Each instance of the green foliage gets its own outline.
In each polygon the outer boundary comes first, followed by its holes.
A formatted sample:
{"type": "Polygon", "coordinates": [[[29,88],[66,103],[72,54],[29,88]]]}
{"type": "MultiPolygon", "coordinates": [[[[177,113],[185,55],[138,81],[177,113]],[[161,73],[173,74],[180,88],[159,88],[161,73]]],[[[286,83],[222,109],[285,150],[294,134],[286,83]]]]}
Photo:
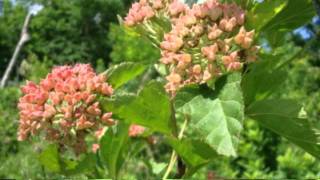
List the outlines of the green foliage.
{"type": "Polygon", "coordinates": [[[136,63],[126,62],[127,63],[122,63],[118,65],[116,65],[108,69],[107,73],[108,81],[112,86],[112,87],[116,89],[118,88],[142,73],[145,71],[146,67],[145,65],[136,63]]]}
{"type": "Polygon", "coordinates": [[[288,2],[286,6],[280,11],[276,14],[276,16],[266,23],[261,30],[261,31],[265,33],[271,45],[279,45],[284,40],[283,38],[285,34],[286,33],[293,30],[306,23],[306,21],[310,20],[315,14],[313,7],[312,0],[303,0],[305,1],[297,0],[290,0],[286,1],[288,2]]]}
{"type": "Polygon", "coordinates": [[[2,64],[0,67],[0,75],[4,71],[6,66],[4,64],[8,63],[14,51],[15,46],[19,39],[20,32],[23,24],[25,15],[26,15],[26,11],[23,7],[19,5],[15,6],[12,5],[9,0],[4,0],[3,3],[3,15],[0,16],[0,63],[2,64]]]}
{"type": "Polygon", "coordinates": [[[101,145],[100,155],[103,163],[106,164],[107,168],[108,168],[109,176],[114,179],[117,179],[119,172],[125,161],[126,157],[126,152],[128,149],[128,140],[129,142],[128,135],[128,127],[130,127],[126,124],[122,123],[116,128],[118,129],[109,129],[106,133],[102,138],[100,143],[101,145]]]}
{"type": "Polygon", "coordinates": [[[171,131],[171,126],[170,122],[171,112],[170,101],[168,96],[164,90],[162,84],[154,81],[149,83],[136,95],[127,95],[117,96],[113,99],[109,100],[105,100],[101,103],[106,110],[113,111],[114,115],[128,123],[138,124],[149,128],[154,131],[163,132],[161,133],[169,134],[171,131]]]}
{"type": "Polygon", "coordinates": [[[240,74],[235,74],[233,75],[229,75],[225,83],[221,88],[221,91],[218,87],[216,94],[217,97],[213,99],[208,98],[204,98],[201,96],[197,96],[189,102],[185,104],[182,110],[184,114],[190,117],[190,128],[195,129],[194,136],[202,140],[217,151],[218,155],[219,154],[230,156],[236,156],[236,147],[239,141],[238,137],[242,127],[241,123],[244,117],[243,110],[244,107],[240,85],[240,74]]]}
{"type": "Polygon", "coordinates": [[[100,59],[109,60],[108,51],[110,51],[110,47],[106,39],[109,27],[109,23],[116,21],[116,15],[124,13],[124,5],[123,1],[114,0],[88,1],[72,1],[54,0],[52,1],[41,1],[40,3],[44,5],[44,9],[36,16],[32,20],[30,25],[31,39],[26,48],[26,51],[35,53],[42,59],[46,57],[53,60],[55,64],[71,63],[78,62],[93,62],[95,65],[95,60],[100,59]],[[111,12],[110,9],[114,9],[111,12]]]}
{"type": "Polygon", "coordinates": [[[249,23],[248,21],[249,26],[253,28],[258,31],[262,28],[280,12],[282,11],[284,7],[288,4],[288,0],[282,1],[284,0],[265,0],[261,3],[257,3],[251,11],[249,11],[248,18],[249,23]]]}
{"type": "Polygon", "coordinates": [[[299,118],[299,113],[302,107],[295,102],[288,100],[264,100],[262,101],[258,101],[249,106],[247,111],[248,117],[258,120],[259,123],[286,138],[291,142],[296,144],[314,156],[319,158],[320,146],[318,142],[319,138],[317,130],[313,128],[307,119],[303,118],[299,118]]]}
{"type": "Polygon", "coordinates": [[[110,55],[111,58],[114,63],[127,62],[127,61],[134,62],[138,62],[153,63],[157,62],[160,57],[159,51],[150,44],[147,40],[143,38],[137,33],[129,29],[122,26],[119,26],[112,24],[110,26],[110,32],[108,36],[109,40],[109,43],[113,45],[112,47],[112,51],[110,55]]]}
{"type": "Polygon", "coordinates": [[[50,62],[50,60],[46,58],[43,60],[42,61],[38,59],[38,58],[35,54],[31,54],[26,58],[28,59],[23,60],[20,66],[19,70],[19,74],[26,78],[27,79],[34,82],[39,82],[41,78],[45,78],[46,76],[49,72],[53,65],[51,60],[50,62]]]}
{"type": "Polygon", "coordinates": [[[60,156],[61,165],[63,169],[63,174],[67,175],[68,176],[73,176],[79,174],[88,174],[94,170],[96,166],[96,155],[92,153],[89,153],[84,155],[78,160],[62,158],[60,156]]]}
{"type": "Polygon", "coordinates": [[[288,77],[288,72],[282,67],[289,63],[297,57],[301,53],[301,49],[291,45],[287,47],[280,47],[275,50],[273,55],[267,54],[260,54],[260,61],[248,67],[247,71],[244,75],[241,84],[243,91],[246,105],[248,105],[254,101],[264,99],[276,92],[279,92],[280,88],[282,88],[288,77]]]}
{"type": "Polygon", "coordinates": [[[59,154],[57,146],[53,144],[51,144],[44,150],[42,152],[39,156],[39,159],[42,165],[49,171],[58,173],[61,171],[60,162],[59,154]]]}
{"type": "Polygon", "coordinates": [[[193,173],[201,167],[207,164],[215,158],[217,157],[217,154],[213,151],[211,147],[204,143],[198,140],[185,139],[180,141],[176,139],[172,138],[167,138],[167,143],[174,148],[174,149],[180,156],[183,159],[187,166],[187,169],[186,176],[192,175],[193,173]]]}
{"type": "MultiPolygon", "coordinates": [[[[37,82],[44,76],[53,65],[80,62],[90,63],[96,66],[97,71],[107,73],[109,82],[115,90],[115,95],[108,99],[101,99],[101,104],[105,110],[113,112],[113,116],[117,121],[117,125],[109,128],[100,141],[100,148],[97,154],[86,154],[75,156],[59,151],[56,145],[50,145],[40,153],[39,159],[41,164],[32,162],[36,156],[33,151],[40,151],[16,140],[16,134],[18,114],[15,105],[20,94],[17,88],[11,87],[0,90],[0,161],[0,178],[26,178],[31,179],[72,177],[83,178],[101,178],[106,176],[115,179],[158,179],[165,170],[167,156],[173,147],[186,166],[185,177],[189,177],[195,173],[194,178],[205,179],[208,172],[213,172],[220,178],[313,178],[319,176],[318,159],[319,155],[318,134],[317,126],[310,123],[301,107],[294,101],[281,99],[294,97],[305,103],[305,111],[311,113],[313,122],[318,118],[320,110],[318,100],[320,96],[318,91],[319,71],[317,60],[306,62],[310,57],[317,59],[317,51],[313,51],[309,56],[305,56],[305,52],[288,42],[293,39],[284,39],[285,35],[307,22],[314,14],[311,0],[273,0],[266,0],[261,3],[251,0],[232,0],[248,10],[247,26],[256,29],[258,42],[267,42],[258,62],[245,67],[244,71],[220,78],[212,88],[205,84],[188,86],[180,90],[174,98],[170,98],[163,88],[161,67],[155,66],[158,72],[151,68],[159,59],[159,50],[137,33],[126,27],[115,25],[117,13],[122,15],[129,1],[110,0],[88,1],[37,0],[32,2],[39,2],[46,7],[32,21],[30,26],[31,40],[26,46],[21,55],[24,59],[20,65],[18,79],[22,77],[37,82]],[[144,125],[149,131],[139,138],[128,138],[128,131],[131,124],[144,125]],[[185,117],[187,127],[181,139],[176,137],[185,117]],[[308,153],[288,144],[297,144],[308,153]],[[134,154],[138,157],[128,161],[134,154]],[[263,127],[276,133],[267,132],[263,127]],[[160,80],[147,83],[152,79],[160,80]],[[12,171],[19,168],[19,172],[12,171]]],[[[28,7],[28,2],[13,7],[5,0],[5,15],[0,17],[0,50],[1,62],[7,62],[18,39],[21,26],[26,12],[24,7],[28,7]]],[[[314,45],[312,49],[318,49],[318,45],[314,45]]],[[[0,72],[6,67],[2,66],[0,72]]],[[[193,0],[187,2],[193,4],[193,0]]]]}

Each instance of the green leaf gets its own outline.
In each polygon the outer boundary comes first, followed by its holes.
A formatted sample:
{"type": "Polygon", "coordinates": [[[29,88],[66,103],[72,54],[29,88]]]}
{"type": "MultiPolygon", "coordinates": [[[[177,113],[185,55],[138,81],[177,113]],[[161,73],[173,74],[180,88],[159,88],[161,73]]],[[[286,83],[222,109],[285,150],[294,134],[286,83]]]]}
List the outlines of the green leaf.
{"type": "Polygon", "coordinates": [[[247,105],[257,100],[261,100],[267,98],[272,94],[278,91],[288,77],[288,74],[286,70],[282,68],[296,58],[301,53],[301,49],[297,48],[291,48],[290,53],[284,48],[277,48],[275,53],[271,55],[271,54],[260,54],[260,60],[250,66],[247,71],[244,75],[241,83],[243,91],[245,103],[247,105]]]}
{"type": "Polygon", "coordinates": [[[64,170],[64,174],[69,175],[82,174],[90,172],[93,172],[96,164],[96,155],[92,153],[88,153],[90,154],[86,154],[80,161],[76,161],[67,159],[63,159],[64,170]]]}
{"type": "Polygon", "coordinates": [[[149,161],[152,168],[152,173],[156,175],[160,174],[164,169],[165,171],[165,169],[167,165],[166,163],[160,163],[156,162],[152,159],[149,160],[149,161]]]}
{"type": "Polygon", "coordinates": [[[99,152],[103,163],[106,163],[106,165],[108,169],[109,174],[113,179],[117,179],[120,170],[122,166],[125,159],[125,157],[127,153],[128,139],[129,141],[128,134],[129,125],[123,123],[119,123],[117,127],[113,129],[114,128],[110,128],[101,139],[100,142],[101,149],[99,152]]]}
{"type": "Polygon", "coordinates": [[[307,119],[299,117],[299,113],[302,107],[299,104],[292,100],[261,100],[263,101],[258,101],[249,106],[246,111],[246,115],[251,118],[258,121],[261,125],[288,139],[291,142],[297,145],[315,157],[320,158],[319,132],[313,127],[307,119]]]}
{"type": "Polygon", "coordinates": [[[200,94],[206,97],[209,97],[214,95],[214,93],[212,89],[205,85],[199,85],[201,86],[195,85],[190,85],[184,87],[178,91],[174,99],[174,103],[175,107],[177,110],[182,107],[185,104],[192,100],[192,99],[200,94]]]}
{"type": "Polygon", "coordinates": [[[183,106],[182,110],[184,114],[190,117],[189,129],[194,128],[195,132],[192,134],[200,139],[214,149],[220,154],[228,156],[236,156],[236,149],[239,139],[239,134],[242,129],[241,123],[244,117],[243,113],[244,109],[242,94],[240,86],[240,82],[241,74],[236,73],[228,76],[228,77],[220,79],[217,83],[217,88],[215,92],[217,96],[214,99],[206,98],[202,96],[197,96],[183,106]]]}
{"type": "Polygon", "coordinates": [[[171,115],[170,100],[161,83],[153,81],[147,84],[138,95],[123,95],[114,97],[114,99],[106,99],[102,100],[101,104],[105,110],[112,111],[115,116],[122,119],[128,123],[141,125],[150,128],[151,130],[161,132],[166,134],[170,134],[171,130],[170,117],[171,115]]]}
{"type": "Polygon", "coordinates": [[[180,140],[173,138],[167,138],[166,141],[170,146],[174,148],[174,149],[179,155],[187,165],[187,176],[191,175],[197,170],[208,163],[213,159],[217,157],[217,154],[213,151],[211,147],[204,143],[198,140],[186,139],[180,140]]]}
{"type": "Polygon", "coordinates": [[[291,31],[305,24],[309,21],[311,21],[311,19],[315,14],[315,13],[313,5],[312,0],[289,0],[288,3],[285,8],[281,11],[261,29],[261,31],[265,32],[268,38],[269,42],[273,45],[278,45],[278,43],[282,41],[284,37],[284,33],[291,31]]]}
{"type": "Polygon", "coordinates": [[[43,150],[39,156],[39,160],[41,164],[45,167],[45,169],[51,172],[54,172],[59,173],[61,170],[59,155],[57,147],[55,144],[50,144],[47,148],[43,150]]]}
{"type": "Polygon", "coordinates": [[[129,81],[133,79],[144,72],[147,67],[147,66],[142,64],[129,62],[125,62],[118,65],[116,65],[110,68],[107,72],[108,81],[112,86],[115,89],[125,84],[129,81]]]}
{"type": "Polygon", "coordinates": [[[288,2],[288,0],[264,0],[264,1],[260,3],[256,3],[256,4],[252,9],[252,10],[248,12],[247,17],[247,22],[251,28],[256,29],[254,30],[258,31],[262,28],[273,18],[280,12],[281,12],[288,2]]]}
{"type": "Polygon", "coordinates": [[[274,69],[269,65],[274,62],[271,61],[273,60],[264,60],[266,61],[261,61],[259,62],[250,69],[249,72],[244,75],[241,83],[245,102],[246,106],[257,100],[265,99],[273,93],[277,91],[279,88],[285,81],[287,77],[287,72],[281,69],[274,69]]]}

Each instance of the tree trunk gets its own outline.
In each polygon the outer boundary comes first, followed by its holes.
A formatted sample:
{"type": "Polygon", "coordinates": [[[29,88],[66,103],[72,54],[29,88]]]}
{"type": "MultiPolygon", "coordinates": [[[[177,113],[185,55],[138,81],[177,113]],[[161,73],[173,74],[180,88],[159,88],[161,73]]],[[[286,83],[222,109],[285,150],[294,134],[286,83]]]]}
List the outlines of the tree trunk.
{"type": "Polygon", "coordinates": [[[21,49],[25,43],[29,40],[29,36],[27,30],[28,25],[32,15],[29,13],[28,13],[25,19],[21,34],[20,39],[16,47],[13,55],[11,59],[10,60],[9,64],[7,67],[5,72],[3,76],[0,84],[0,88],[4,88],[9,78],[11,72],[13,68],[16,63],[18,56],[21,50],[21,49]]]}

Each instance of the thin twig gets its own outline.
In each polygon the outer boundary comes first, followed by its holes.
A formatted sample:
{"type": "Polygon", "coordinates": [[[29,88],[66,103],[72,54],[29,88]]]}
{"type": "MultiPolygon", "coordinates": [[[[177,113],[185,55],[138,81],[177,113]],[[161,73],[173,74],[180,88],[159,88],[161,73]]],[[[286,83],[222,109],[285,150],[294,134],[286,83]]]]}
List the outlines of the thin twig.
{"type": "MultiPolygon", "coordinates": [[[[173,168],[174,164],[175,164],[177,159],[177,155],[175,151],[173,149],[171,156],[169,163],[169,164],[165,173],[162,179],[164,180],[167,179],[170,173],[173,168]]],[[[179,140],[182,139],[183,135],[187,125],[188,119],[189,118],[185,118],[184,124],[183,125],[179,133],[178,138],[179,140]]]]}
{"type": "Polygon", "coordinates": [[[29,24],[31,17],[32,16],[31,13],[28,13],[25,19],[21,34],[20,39],[16,47],[13,55],[9,63],[3,76],[0,84],[0,88],[4,88],[6,84],[10,74],[16,62],[21,49],[24,44],[29,40],[29,36],[27,30],[27,28],[29,24]]]}

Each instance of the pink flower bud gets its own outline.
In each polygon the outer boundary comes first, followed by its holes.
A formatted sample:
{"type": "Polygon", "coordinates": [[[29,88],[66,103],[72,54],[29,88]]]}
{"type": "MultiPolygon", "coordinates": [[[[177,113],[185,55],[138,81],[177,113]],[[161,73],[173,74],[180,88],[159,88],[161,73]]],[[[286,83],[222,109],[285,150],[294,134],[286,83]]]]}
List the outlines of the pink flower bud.
{"type": "Polygon", "coordinates": [[[80,118],[76,123],[76,128],[79,130],[86,129],[91,127],[95,124],[87,120],[87,119],[84,115],[80,117],[80,118]]]}
{"type": "Polygon", "coordinates": [[[237,21],[235,17],[230,18],[232,19],[225,19],[225,18],[220,21],[219,28],[225,31],[230,32],[234,29],[235,26],[236,28],[237,22],[237,21]]]}
{"type": "Polygon", "coordinates": [[[186,8],[185,4],[184,4],[178,0],[173,0],[173,1],[169,6],[169,12],[171,16],[176,16],[185,11],[186,9],[186,8]]]}
{"type": "Polygon", "coordinates": [[[43,113],[44,118],[49,119],[53,117],[55,115],[56,111],[53,105],[45,104],[45,108],[44,115],[43,113]]]}
{"type": "Polygon", "coordinates": [[[214,24],[214,26],[209,28],[209,32],[208,37],[210,40],[214,40],[221,36],[221,34],[224,32],[222,31],[218,28],[217,24],[214,24]]]}
{"type": "Polygon", "coordinates": [[[27,94],[34,93],[38,91],[38,86],[34,83],[30,81],[27,81],[27,84],[21,88],[22,93],[27,94]]]}
{"type": "Polygon", "coordinates": [[[217,53],[219,49],[218,50],[218,46],[216,43],[212,45],[207,47],[203,47],[201,50],[203,55],[204,56],[210,61],[214,61],[216,57],[216,53],[217,53]]]}
{"type": "Polygon", "coordinates": [[[166,34],[164,38],[164,41],[160,43],[161,48],[169,51],[175,52],[179,50],[182,46],[183,44],[183,40],[179,37],[175,35],[171,34],[166,34]]]}
{"type": "Polygon", "coordinates": [[[240,45],[242,45],[240,46],[246,49],[250,48],[251,45],[253,41],[253,39],[255,32],[254,30],[249,32],[246,32],[245,28],[243,27],[242,26],[239,32],[236,36],[235,38],[235,42],[240,45]]]}
{"type": "Polygon", "coordinates": [[[180,75],[176,73],[172,72],[171,74],[166,77],[166,78],[168,81],[176,84],[181,82],[181,80],[182,80],[180,75]]]}
{"type": "Polygon", "coordinates": [[[231,53],[229,56],[224,56],[223,55],[222,60],[227,69],[227,71],[235,70],[239,70],[240,69],[242,65],[241,64],[238,60],[239,56],[238,58],[238,53],[236,52],[231,53]]]}
{"type": "Polygon", "coordinates": [[[197,20],[195,16],[192,12],[193,11],[188,11],[188,13],[180,18],[181,20],[181,24],[182,22],[185,26],[189,27],[197,23],[197,20]]]}
{"type": "Polygon", "coordinates": [[[206,69],[203,74],[203,82],[206,82],[211,79],[212,76],[210,72],[206,69]]]}
{"type": "Polygon", "coordinates": [[[92,152],[94,153],[98,153],[96,152],[100,149],[100,145],[98,144],[93,144],[92,147],[92,152]]]}
{"type": "Polygon", "coordinates": [[[208,16],[209,16],[212,21],[215,21],[222,16],[223,12],[221,7],[220,6],[218,2],[210,0],[205,3],[204,2],[203,10],[207,15],[208,16]]]}
{"type": "Polygon", "coordinates": [[[198,64],[197,64],[193,66],[192,71],[194,74],[200,74],[201,72],[201,66],[198,64]]]}
{"type": "Polygon", "coordinates": [[[41,80],[40,85],[40,87],[46,91],[49,91],[54,88],[55,85],[53,80],[49,78],[48,78],[41,80]]]}
{"type": "Polygon", "coordinates": [[[131,125],[129,129],[129,136],[131,137],[135,137],[142,134],[145,130],[145,127],[138,125],[131,125]]]}
{"type": "Polygon", "coordinates": [[[95,116],[99,116],[101,113],[101,111],[99,107],[99,102],[97,102],[92,105],[88,107],[86,111],[90,114],[95,116]]]}
{"type": "Polygon", "coordinates": [[[96,131],[95,132],[95,136],[98,140],[102,138],[106,131],[106,129],[105,128],[101,128],[96,131]]]}
{"type": "Polygon", "coordinates": [[[100,92],[104,95],[109,96],[112,94],[113,94],[113,90],[112,87],[106,84],[102,84],[100,92]]]}
{"type": "Polygon", "coordinates": [[[182,53],[184,54],[179,54],[175,56],[175,60],[176,59],[179,61],[183,62],[187,64],[191,62],[192,58],[190,54],[182,53]]]}
{"type": "Polygon", "coordinates": [[[192,8],[192,10],[195,16],[202,19],[206,17],[207,14],[206,11],[202,8],[203,7],[198,4],[194,4],[192,8]]]}
{"type": "Polygon", "coordinates": [[[203,34],[204,30],[203,26],[199,25],[196,25],[191,28],[192,33],[196,34],[194,35],[197,36],[201,36],[203,34]]]}
{"type": "Polygon", "coordinates": [[[158,10],[164,8],[164,4],[163,4],[162,0],[154,0],[152,6],[154,9],[158,10]]]}

